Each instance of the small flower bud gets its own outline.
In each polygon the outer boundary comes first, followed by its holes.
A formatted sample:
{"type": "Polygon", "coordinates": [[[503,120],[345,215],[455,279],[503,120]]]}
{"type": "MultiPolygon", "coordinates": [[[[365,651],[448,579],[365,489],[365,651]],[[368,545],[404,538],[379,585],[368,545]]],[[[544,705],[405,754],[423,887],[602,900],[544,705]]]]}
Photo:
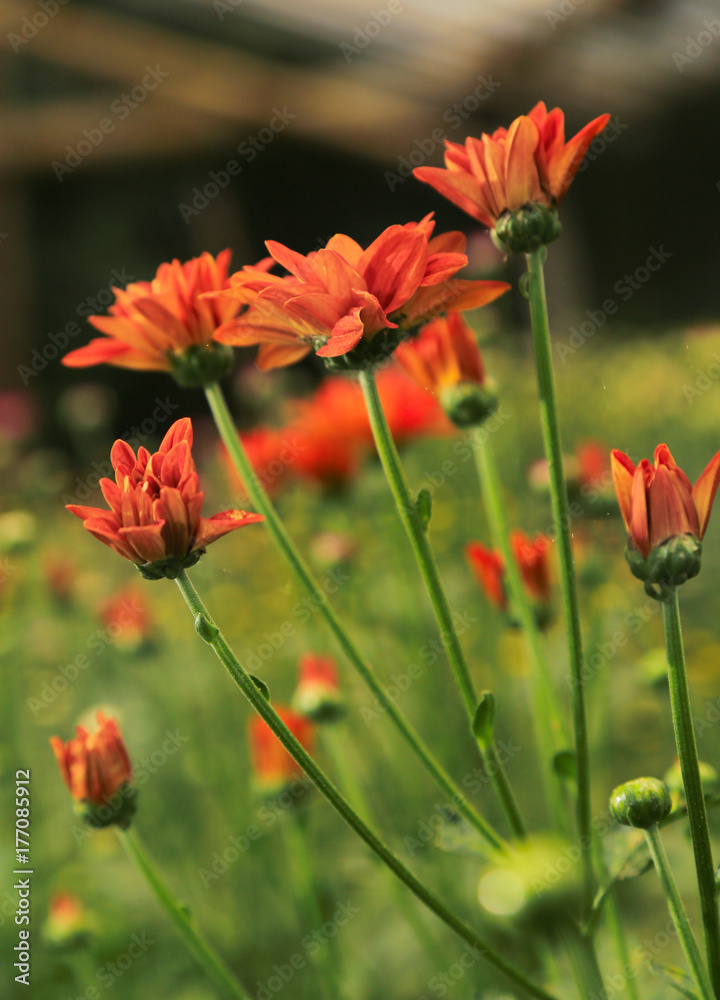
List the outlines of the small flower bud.
{"type": "Polygon", "coordinates": [[[490,234],[494,244],[502,253],[529,253],[554,240],[560,235],[561,227],[556,207],[530,201],[517,210],[502,212],[490,234]]]}
{"type": "Polygon", "coordinates": [[[487,379],[483,385],[468,381],[448,386],[441,391],[439,397],[442,408],[452,422],[458,427],[462,428],[480,426],[497,410],[499,402],[497,393],[491,380],[487,379]]]}
{"type": "Polygon", "coordinates": [[[647,584],[656,584],[662,587],[677,587],[699,574],[701,566],[702,544],[696,536],[690,533],[672,536],[651,551],[646,560],[630,540],[626,552],[626,559],[633,574],[647,584]]]}
{"type": "Polygon", "coordinates": [[[293,709],[301,715],[317,723],[335,722],[345,714],[346,710],[345,702],[339,686],[335,662],[331,657],[308,654],[300,659],[300,677],[292,702],[293,709]]]}
{"type": "Polygon", "coordinates": [[[615,788],[610,799],[610,811],[620,824],[641,829],[648,829],[662,820],[669,812],[671,808],[670,794],[665,784],[659,779],[644,777],[626,783],[615,788]]]}

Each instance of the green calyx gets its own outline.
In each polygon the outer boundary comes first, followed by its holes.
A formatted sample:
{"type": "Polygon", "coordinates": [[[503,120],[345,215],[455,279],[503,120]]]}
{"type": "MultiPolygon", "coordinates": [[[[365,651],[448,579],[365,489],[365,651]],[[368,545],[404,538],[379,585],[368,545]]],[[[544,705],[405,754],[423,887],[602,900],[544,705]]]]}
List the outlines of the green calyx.
{"type": "Polygon", "coordinates": [[[375,368],[388,360],[398,345],[409,336],[412,331],[400,328],[385,328],[378,332],[371,338],[367,339],[363,337],[356,346],[345,354],[334,357],[323,357],[322,360],[327,370],[338,373],[353,371],[363,371],[375,368]]]}
{"type": "Polygon", "coordinates": [[[626,783],[615,788],[610,799],[610,811],[620,824],[640,829],[648,829],[658,823],[667,816],[671,809],[671,797],[667,787],[660,779],[643,777],[626,783]]]}
{"type": "Polygon", "coordinates": [[[213,384],[230,373],[233,363],[233,351],[230,346],[211,341],[206,344],[193,345],[181,352],[168,352],[171,369],[171,373],[178,384],[184,388],[203,387],[213,384]]]}
{"type": "Polygon", "coordinates": [[[661,601],[665,599],[667,589],[679,586],[698,575],[701,567],[702,544],[698,538],[691,533],[673,536],[651,551],[646,560],[630,540],[626,552],[626,559],[634,576],[644,582],[646,592],[654,598],[661,601]]]}
{"type": "Polygon", "coordinates": [[[205,549],[196,549],[183,557],[177,556],[169,556],[159,560],[143,564],[136,564],[138,570],[144,579],[153,581],[163,579],[177,579],[185,569],[194,566],[205,552],[205,549]]]}
{"type": "Polygon", "coordinates": [[[530,253],[551,242],[560,235],[561,227],[556,207],[535,202],[529,202],[514,211],[505,210],[500,216],[490,234],[494,244],[502,253],[530,253]]]}
{"type": "Polygon", "coordinates": [[[86,802],[78,803],[76,809],[85,824],[92,829],[102,829],[115,825],[124,830],[129,828],[137,807],[138,790],[128,782],[124,782],[113,795],[107,798],[103,803],[97,804],[86,802]]]}
{"type": "Polygon", "coordinates": [[[476,427],[482,425],[498,408],[499,400],[493,384],[489,379],[482,385],[472,381],[461,382],[443,389],[439,395],[440,404],[448,417],[458,428],[476,427]]]}

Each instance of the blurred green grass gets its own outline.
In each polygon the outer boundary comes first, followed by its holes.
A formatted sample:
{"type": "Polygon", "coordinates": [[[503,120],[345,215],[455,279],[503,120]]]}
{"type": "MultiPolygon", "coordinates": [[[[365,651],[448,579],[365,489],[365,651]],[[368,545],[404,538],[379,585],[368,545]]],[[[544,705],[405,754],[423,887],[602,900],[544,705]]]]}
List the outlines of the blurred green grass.
{"type": "MultiPolygon", "coordinates": [[[[117,715],[134,761],[165,757],[141,786],[137,828],[173,886],[253,994],[297,951],[306,932],[291,895],[281,818],[272,822],[253,792],[246,740],[247,708],[209,649],[196,639],[190,617],[173,583],[141,581],[134,568],[94,541],[63,508],[58,496],[67,489],[62,473],[46,490],[28,474],[15,484],[5,475],[4,510],[26,506],[39,520],[35,547],[9,556],[12,569],[0,595],[0,644],[4,673],[0,718],[3,830],[10,831],[15,769],[32,770],[33,997],[39,1000],[91,999],[75,976],[72,960],[42,943],[40,931],[51,893],[69,888],[94,912],[98,927],[90,967],[100,969],[126,951],[132,934],[146,934],[154,943],[118,977],[95,983],[101,997],[111,990],[126,1000],[157,996],[199,1000],[216,994],[179,944],[109,832],[95,832],[79,843],[72,808],[47,744],[51,734],[69,738],[79,717],[98,706],[117,715]],[[110,642],[100,653],[89,648],[102,602],[131,581],[139,586],[153,625],[153,648],[129,655],[110,642]],[[51,594],[41,566],[47,550],[67,557],[77,571],[71,599],[64,606],[51,594]],[[263,835],[211,882],[199,873],[253,824],[263,835]],[[82,652],[91,662],[47,707],[32,701],[82,652]],[[172,732],[181,740],[172,754],[159,750],[172,732]]],[[[426,650],[437,631],[377,462],[370,462],[344,496],[330,499],[298,485],[283,494],[278,503],[303,551],[321,530],[341,531],[359,544],[333,604],[388,685],[415,662],[423,671],[399,696],[400,705],[458,779],[478,764],[445,658],[426,650]]],[[[720,330],[633,332],[610,343],[594,338],[556,367],[566,452],[590,438],[641,459],[663,440],[693,481],[720,445],[720,384],[714,380],[696,397],[689,392],[720,350],[720,330]]],[[[617,516],[593,517],[591,506],[572,528],[586,536],[580,566],[592,564],[581,594],[587,657],[620,630],[628,641],[604,659],[589,683],[594,815],[601,816],[613,786],[641,774],[662,776],[675,758],[666,690],[652,670],[653,653],[662,645],[662,623],[623,561],[625,535],[617,516]],[[644,608],[648,623],[627,617],[644,608]]],[[[488,538],[473,465],[459,437],[414,442],[404,454],[411,484],[433,492],[431,534],[452,609],[468,623],[462,638],[478,689],[491,688],[498,698],[497,736],[521,746],[507,772],[530,825],[540,830],[545,822],[527,702],[526,661],[521,641],[486,603],[461,555],[465,541],[488,538]],[[442,474],[449,457],[456,471],[442,474]]],[[[496,996],[500,984],[480,962],[446,993],[438,976],[459,961],[463,946],[430,916],[426,922],[448,961],[442,970],[410,933],[374,860],[317,795],[309,792],[306,810],[326,919],[349,900],[359,911],[333,940],[349,999],[496,996]]],[[[526,969],[533,964],[512,920],[490,916],[477,905],[478,861],[425,844],[413,853],[407,848],[444,802],[349,667],[339,661],[349,708],[343,737],[385,837],[415,870],[526,969]]],[[[296,612],[299,592],[260,526],[237,532],[213,546],[191,575],[238,655],[264,677],[277,703],[290,700],[299,656],[306,650],[336,652],[316,615],[296,612]],[[274,634],[288,621],[296,633],[279,644],[274,634]]],[[[500,386],[504,422],[492,437],[504,482],[509,519],[530,533],[551,525],[550,503],[527,489],[525,469],[542,454],[534,376],[528,349],[495,337],[485,343],[486,364],[500,386]]],[[[720,527],[714,517],[704,545],[703,572],[681,592],[696,717],[702,718],[720,695],[720,647],[716,603],[720,574],[720,527]]],[[[632,950],[668,922],[655,878],[651,873],[623,887],[619,897],[632,950]]],[[[4,833],[0,949],[9,956],[17,939],[12,917],[14,846],[4,833]]],[[[680,823],[665,838],[692,916],[697,915],[689,841],[680,823]]],[[[224,506],[230,492],[214,453],[205,455],[206,513],[224,506]]],[[[557,622],[547,637],[558,690],[568,705],[563,633],[557,622]]],[[[309,966],[293,975],[287,994],[301,998],[318,994],[316,972],[309,966]]],[[[720,734],[714,722],[700,733],[700,757],[717,767],[720,734]]],[[[499,827],[503,824],[486,783],[474,801],[499,827]]],[[[667,987],[642,971],[642,997],[665,996],[667,987]]],[[[617,958],[604,931],[599,944],[608,971],[617,971],[617,958]]],[[[674,940],[656,956],[661,963],[683,964],[674,940]]],[[[7,1000],[25,995],[20,985],[7,982],[7,1000]]],[[[142,377],[127,376],[141,393],[142,377]]]]}

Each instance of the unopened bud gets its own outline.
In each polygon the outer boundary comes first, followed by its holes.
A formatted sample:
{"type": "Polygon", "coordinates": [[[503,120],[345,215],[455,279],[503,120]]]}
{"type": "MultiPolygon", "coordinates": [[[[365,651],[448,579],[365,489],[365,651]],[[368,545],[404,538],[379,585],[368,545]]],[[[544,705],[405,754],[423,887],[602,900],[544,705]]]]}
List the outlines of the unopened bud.
{"type": "Polygon", "coordinates": [[[670,812],[671,806],[670,794],[664,782],[656,778],[642,777],[626,783],[615,788],[610,799],[610,811],[620,824],[641,829],[648,829],[658,823],[670,812]]]}

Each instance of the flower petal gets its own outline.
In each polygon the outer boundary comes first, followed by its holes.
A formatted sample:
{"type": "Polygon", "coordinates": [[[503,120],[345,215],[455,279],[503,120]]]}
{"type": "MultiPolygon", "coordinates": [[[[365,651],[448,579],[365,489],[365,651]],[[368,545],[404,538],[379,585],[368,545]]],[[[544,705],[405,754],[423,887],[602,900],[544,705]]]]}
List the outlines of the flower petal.
{"type": "Polygon", "coordinates": [[[614,485],[620,509],[627,531],[631,534],[632,508],[633,482],[636,467],[629,457],[615,448],[611,453],[611,465],[614,485]]]}
{"type": "Polygon", "coordinates": [[[720,450],[711,460],[696,482],[692,490],[692,496],[698,516],[699,526],[699,538],[702,539],[706,530],[715,496],[720,482],[720,450]]]}

